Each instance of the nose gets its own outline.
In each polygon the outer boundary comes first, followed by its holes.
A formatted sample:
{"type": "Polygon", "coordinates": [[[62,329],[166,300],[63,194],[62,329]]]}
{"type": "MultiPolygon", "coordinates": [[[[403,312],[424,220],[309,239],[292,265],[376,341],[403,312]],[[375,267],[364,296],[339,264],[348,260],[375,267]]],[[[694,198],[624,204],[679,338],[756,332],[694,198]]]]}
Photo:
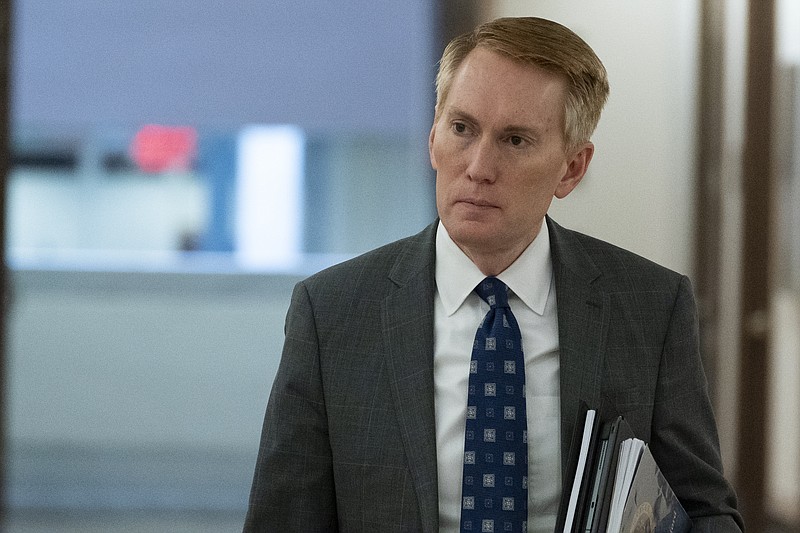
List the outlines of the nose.
{"type": "Polygon", "coordinates": [[[497,147],[491,139],[485,137],[474,143],[469,155],[469,162],[467,168],[467,173],[470,180],[481,182],[493,182],[497,179],[498,153],[497,147]]]}

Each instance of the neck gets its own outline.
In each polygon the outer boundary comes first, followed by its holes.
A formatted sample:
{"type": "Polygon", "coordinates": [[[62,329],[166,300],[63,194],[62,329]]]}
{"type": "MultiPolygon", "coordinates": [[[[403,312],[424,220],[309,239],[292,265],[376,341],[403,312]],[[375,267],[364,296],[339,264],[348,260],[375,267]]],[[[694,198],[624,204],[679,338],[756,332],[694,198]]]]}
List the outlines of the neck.
{"type": "Polygon", "coordinates": [[[489,250],[473,248],[469,248],[460,244],[456,243],[459,247],[484,275],[489,276],[497,276],[511,266],[535,239],[540,233],[542,221],[532,234],[534,236],[528,241],[522,241],[512,248],[504,249],[489,250]]]}
{"type": "Polygon", "coordinates": [[[497,276],[505,270],[520,256],[524,248],[518,252],[505,254],[487,254],[483,255],[470,253],[470,250],[462,249],[464,252],[485,276],[497,276]]]}

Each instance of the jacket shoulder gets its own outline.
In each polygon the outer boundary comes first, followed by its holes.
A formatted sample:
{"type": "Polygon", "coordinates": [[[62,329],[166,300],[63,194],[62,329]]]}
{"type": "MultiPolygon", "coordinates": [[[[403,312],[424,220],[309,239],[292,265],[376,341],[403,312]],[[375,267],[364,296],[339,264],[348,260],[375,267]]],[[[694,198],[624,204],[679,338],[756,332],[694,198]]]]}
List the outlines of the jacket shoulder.
{"type": "Polygon", "coordinates": [[[675,288],[687,280],[686,276],[622,247],[576,231],[564,228],[551,221],[550,225],[554,262],[558,267],[576,270],[591,271],[594,275],[603,277],[606,282],[632,284],[641,288],[670,286],[675,288]]]}

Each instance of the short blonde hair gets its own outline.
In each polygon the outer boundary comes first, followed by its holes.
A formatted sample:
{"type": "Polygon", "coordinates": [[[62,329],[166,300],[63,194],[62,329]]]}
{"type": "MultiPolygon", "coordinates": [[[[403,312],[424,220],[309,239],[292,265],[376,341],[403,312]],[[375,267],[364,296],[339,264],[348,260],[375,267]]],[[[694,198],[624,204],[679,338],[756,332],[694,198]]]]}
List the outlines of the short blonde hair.
{"type": "Polygon", "coordinates": [[[567,80],[564,120],[564,139],[567,150],[576,148],[583,143],[589,141],[596,127],[609,93],[609,86],[605,67],[589,45],[571,30],[560,24],[544,19],[532,17],[517,18],[501,18],[478,26],[474,31],[455,38],[447,46],[440,61],[436,82],[437,98],[435,112],[435,120],[439,118],[455,74],[468,54],[478,46],[501,54],[521,63],[528,64],[562,76],[567,80]]]}

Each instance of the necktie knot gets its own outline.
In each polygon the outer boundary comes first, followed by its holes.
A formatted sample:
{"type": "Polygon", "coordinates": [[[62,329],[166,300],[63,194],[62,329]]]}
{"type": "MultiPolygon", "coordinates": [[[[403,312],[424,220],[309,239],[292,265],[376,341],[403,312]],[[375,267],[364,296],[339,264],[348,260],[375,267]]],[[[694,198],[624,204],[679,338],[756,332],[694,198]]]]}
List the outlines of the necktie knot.
{"type": "Polygon", "coordinates": [[[478,284],[474,290],[492,309],[498,308],[508,308],[508,287],[501,281],[494,277],[487,277],[478,284]]]}

